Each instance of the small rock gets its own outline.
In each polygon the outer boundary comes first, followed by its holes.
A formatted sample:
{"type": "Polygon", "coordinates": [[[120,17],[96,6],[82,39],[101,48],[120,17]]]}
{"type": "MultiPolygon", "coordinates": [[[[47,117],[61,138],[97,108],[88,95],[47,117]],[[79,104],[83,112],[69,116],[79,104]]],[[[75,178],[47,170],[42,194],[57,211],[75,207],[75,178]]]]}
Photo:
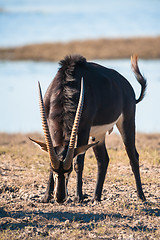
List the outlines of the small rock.
{"type": "Polygon", "coordinates": [[[69,219],[65,221],[65,226],[68,226],[70,222],[69,219]]]}

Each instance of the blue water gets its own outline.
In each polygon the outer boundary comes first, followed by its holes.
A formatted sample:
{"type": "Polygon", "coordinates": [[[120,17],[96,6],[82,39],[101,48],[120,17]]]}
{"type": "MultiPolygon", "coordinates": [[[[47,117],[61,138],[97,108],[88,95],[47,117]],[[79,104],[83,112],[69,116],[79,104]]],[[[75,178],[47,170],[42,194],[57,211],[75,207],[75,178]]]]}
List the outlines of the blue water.
{"type": "MultiPolygon", "coordinates": [[[[107,37],[120,37],[153,36],[160,35],[160,0],[136,0],[132,1],[126,0],[80,0],[82,1],[66,0],[0,0],[0,47],[17,46],[27,44],[46,42],[55,42],[59,41],[64,42],[72,40],[81,39],[107,37]]],[[[22,132],[41,131],[41,125],[39,112],[37,88],[37,81],[41,81],[43,92],[44,92],[56,73],[58,68],[58,63],[24,61],[20,62],[0,61],[0,111],[1,115],[0,120],[0,132],[22,132]]],[[[144,61],[140,60],[140,66],[145,75],[148,80],[148,88],[146,97],[137,107],[136,124],[137,122],[137,130],[143,132],[160,132],[160,112],[158,108],[160,100],[160,60],[152,60],[144,61]]],[[[136,81],[130,67],[130,60],[94,60],[105,66],[114,68],[124,75],[132,84],[138,97],[140,86],[136,81]]]]}
{"type": "MultiPolygon", "coordinates": [[[[30,61],[26,62],[4,62],[0,61],[0,79],[1,83],[0,94],[0,111],[1,115],[0,122],[0,132],[25,132],[40,131],[42,130],[39,111],[38,98],[38,89],[37,82],[40,81],[42,88],[44,94],[49,84],[56,74],[58,67],[58,63],[38,62],[34,62],[30,61]]],[[[159,109],[160,97],[160,60],[140,60],[139,65],[142,72],[148,80],[147,94],[143,101],[137,105],[136,119],[137,131],[142,132],[160,132],[160,113],[159,109]]],[[[128,79],[132,85],[138,98],[140,91],[140,86],[135,79],[130,67],[130,60],[126,59],[127,60],[94,60],[102,65],[116,69],[118,71],[128,79]]]]}
{"type": "Polygon", "coordinates": [[[0,46],[12,46],[45,42],[68,41],[78,39],[106,37],[119,37],[160,35],[160,0],[136,0],[132,1],[126,0],[83,0],[79,1],[69,0],[9,0],[0,0],[0,46]]]}

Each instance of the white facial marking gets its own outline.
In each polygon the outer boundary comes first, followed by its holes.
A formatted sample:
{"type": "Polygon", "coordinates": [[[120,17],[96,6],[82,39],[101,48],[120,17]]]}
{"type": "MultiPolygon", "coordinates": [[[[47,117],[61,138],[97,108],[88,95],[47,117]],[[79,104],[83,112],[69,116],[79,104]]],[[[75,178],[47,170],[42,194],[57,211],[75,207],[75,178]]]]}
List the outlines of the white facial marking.
{"type": "Polygon", "coordinates": [[[90,136],[95,138],[96,141],[101,141],[104,137],[107,131],[110,134],[112,132],[114,125],[118,122],[122,115],[123,114],[121,114],[116,121],[113,122],[109,124],[94,126],[92,126],[90,132],[90,136]]]}
{"type": "Polygon", "coordinates": [[[54,193],[53,194],[55,199],[57,190],[58,184],[58,174],[56,173],[53,174],[54,182],[54,193]]]}
{"type": "MultiPolygon", "coordinates": [[[[55,199],[56,199],[56,195],[58,186],[58,175],[59,174],[55,173],[53,175],[55,187],[54,188],[54,194],[53,194],[55,199]]],[[[65,201],[67,199],[68,195],[67,182],[68,184],[69,174],[68,173],[64,173],[65,181],[65,201]]]]}
{"type": "Polygon", "coordinates": [[[67,199],[68,195],[68,190],[67,185],[69,177],[68,173],[66,173],[64,174],[65,178],[65,201],[67,199]]]}

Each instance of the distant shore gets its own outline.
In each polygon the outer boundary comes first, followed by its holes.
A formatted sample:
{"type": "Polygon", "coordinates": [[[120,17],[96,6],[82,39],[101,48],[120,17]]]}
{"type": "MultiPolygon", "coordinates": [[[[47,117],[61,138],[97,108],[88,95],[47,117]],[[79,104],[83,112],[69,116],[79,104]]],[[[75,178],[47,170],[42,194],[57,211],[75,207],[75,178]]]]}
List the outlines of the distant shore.
{"type": "Polygon", "coordinates": [[[129,58],[133,54],[137,54],[140,58],[147,59],[160,59],[160,36],[157,37],[149,37],[129,38],[107,39],[103,38],[103,39],[90,40],[78,41],[74,41],[66,43],[47,43],[27,45],[19,47],[4,48],[0,48],[0,59],[3,60],[14,60],[12,61],[21,60],[47,61],[58,61],[68,54],[80,54],[84,56],[88,59],[112,59],[129,58]]]}

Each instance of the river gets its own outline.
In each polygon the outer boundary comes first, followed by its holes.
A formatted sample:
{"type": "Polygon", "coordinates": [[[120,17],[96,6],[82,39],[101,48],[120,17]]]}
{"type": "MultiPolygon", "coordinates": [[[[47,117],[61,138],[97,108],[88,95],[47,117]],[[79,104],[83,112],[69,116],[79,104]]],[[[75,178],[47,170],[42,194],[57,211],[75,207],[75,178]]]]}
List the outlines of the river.
{"type": "MultiPolygon", "coordinates": [[[[1,83],[0,94],[0,111],[1,115],[0,124],[0,132],[6,132],[10,133],[19,132],[24,132],[41,131],[41,125],[38,101],[38,89],[37,82],[40,81],[42,86],[43,94],[44,94],[49,84],[54,77],[58,69],[58,63],[25,61],[16,62],[6,61],[0,61],[0,79],[1,83]]],[[[148,83],[147,92],[143,101],[137,105],[136,119],[137,131],[149,133],[154,132],[160,132],[160,113],[159,109],[160,97],[160,60],[139,60],[140,69],[147,79],[148,83]]],[[[135,79],[130,67],[130,60],[126,59],[121,60],[94,60],[98,63],[110,68],[114,68],[127,78],[133,87],[138,98],[141,89],[139,84],[135,79]]]]}

